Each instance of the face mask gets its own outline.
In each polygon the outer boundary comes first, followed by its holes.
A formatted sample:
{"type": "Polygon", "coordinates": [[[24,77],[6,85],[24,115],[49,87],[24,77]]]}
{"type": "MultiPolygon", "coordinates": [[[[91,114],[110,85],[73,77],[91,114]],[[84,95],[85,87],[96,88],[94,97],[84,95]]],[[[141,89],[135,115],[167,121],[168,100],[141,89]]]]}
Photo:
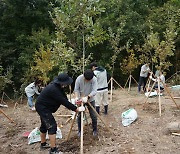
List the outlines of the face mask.
{"type": "Polygon", "coordinates": [[[67,87],[67,85],[61,85],[62,89],[63,88],[67,87]]]}

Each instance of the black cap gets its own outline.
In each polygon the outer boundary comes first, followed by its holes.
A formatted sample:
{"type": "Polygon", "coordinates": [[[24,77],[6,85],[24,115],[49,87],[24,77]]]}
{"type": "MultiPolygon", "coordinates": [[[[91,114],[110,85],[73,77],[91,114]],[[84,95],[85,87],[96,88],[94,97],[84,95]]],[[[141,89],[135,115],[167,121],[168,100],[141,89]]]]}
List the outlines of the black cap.
{"type": "Polygon", "coordinates": [[[94,74],[92,70],[90,69],[88,69],[84,72],[84,76],[86,80],[91,80],[93,78],[94,74]]]}
{"type": "Polygon", "coordinates": [[[61,73],[61,75],[60,73],[58,77],[54,79],[54,83],[64,85],[70,85],[73,81],[74,80],[70,77],[69,77],[67,73],[61,73]]]}

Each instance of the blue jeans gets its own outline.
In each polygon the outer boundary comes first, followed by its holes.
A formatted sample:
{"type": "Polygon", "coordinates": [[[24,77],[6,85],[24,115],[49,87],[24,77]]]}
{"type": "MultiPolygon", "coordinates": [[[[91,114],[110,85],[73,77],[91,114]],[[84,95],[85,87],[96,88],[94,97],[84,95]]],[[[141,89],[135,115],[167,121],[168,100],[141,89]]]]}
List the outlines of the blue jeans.
{"type": "MultiPolygon", "coordinates": [[[[85,104],[87,107],[89,111],[90,116],[92,120],[92,125],[93,131],[97,131],[97,115],[96,114],[91,107],[87,104],[85,104]]],[[[80,133],[81,129],[81,113],[79,113],[78,116],[77,120],[78,122],[78,130],[80,133]]],[[[90,102],[93,107],[95,108],[95,101],[91,101],[93,102],[90,102]]]]}
{"type": "Polygon", "coordinates": [[[29,107],[33,107],[34,106],[33,101],[33,96],[29,97],[28,98],[28,103],[29,107]]]}

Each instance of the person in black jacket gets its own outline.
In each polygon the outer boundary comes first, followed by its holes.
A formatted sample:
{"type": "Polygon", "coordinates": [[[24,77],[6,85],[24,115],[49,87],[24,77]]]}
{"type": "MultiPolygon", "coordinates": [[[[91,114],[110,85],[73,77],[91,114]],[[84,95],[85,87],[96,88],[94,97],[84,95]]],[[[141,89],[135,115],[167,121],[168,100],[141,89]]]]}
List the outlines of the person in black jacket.
{"type": "Polygon", "coordinates": [[[37,101],[35,105],[37,113],[39,114],[41,122],[40,130],[41,142],[41,149],[48,148],[49,148],[48,144],[46,142],[46,132],[48,132],[48,134],[50,141],[50,146],[51,148],[49,153],[52,154],[60,153],[56,146],[56,138],[57,124],[53,115],[51,114],[57,111],[60,106],[61,105],[62,105],[71,110],[76,112],[80,112],[85,110],[85,108],[84,107],[80,107],[78,108],[74,105],[69,102],[65,93],[63,89],[65,87],[73,82],[73,79],[66,74],[67,73],[62,73],[56,78],[46,87],[44,88],[37,99],[37,101]]]}

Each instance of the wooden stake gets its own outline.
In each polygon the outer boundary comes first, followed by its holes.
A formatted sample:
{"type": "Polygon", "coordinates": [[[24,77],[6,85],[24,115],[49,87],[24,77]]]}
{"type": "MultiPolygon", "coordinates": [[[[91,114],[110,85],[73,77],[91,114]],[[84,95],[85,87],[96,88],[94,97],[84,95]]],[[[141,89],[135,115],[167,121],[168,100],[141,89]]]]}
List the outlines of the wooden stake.
{"type": "Polygon", "coordinates": [[[175,101],[175,100],[172,96],[165,84],[162,82],[163,85],[166,91],[169,95],[177,107],[179,109],[180,109],[176,102],[175,101]]]}
{"type": "Polygon", "coordinates": [[[136,83],[138,86],[139,84],[138,83],[132,75],[131,76],[136,83]]]}
{"type": "MultiPolygon", "coordinates": [[[[175,99],[180,99],[180,97],[172,97],[175,99]]],[[[171,97],[165,97],[165,99],[171,99],[171,97]]]]}
{"type": "Polygon", "coordinates": [[[161,99],[160,96],[161,98],[160,93],[160,80],[158,76],[158,89],[159,101],[159,113],[161,117],[161,99]]]}
{"type": "MultiPolygon", "coordinates": [[[[83,112],[81,112],[81,143],[80,150],[80,154],[83,154],[83,112]]],[[[81,107],[83,107],[83,103],[81,103],[81,107]]]]}
{"type": "Polygon", "coordinates": [[[1,100],[1,105],[2,103],[3,102],[5,102],[3,100],[4,96],[4,92],[3,92],[1,100]]]}
{"type": "Polygon", "coordinates": [[[71,130],[72,132],[73,125],[78,113],[76,112],[73,120],[72,121],[71,125],[70,130],[69,132],[66,140],[68,141],[70,136],[71,130]]]}
{"type": "Polygon", "coordinates": [[[151,92],[152,92],[153,89],[155,85],[156,81],[153,83],[153,85],[146,99],[145,104],[146,104],[151,92]]]}
{"type": "Polygon", "coordinates": [[[65,123],[66,124],[73,118],[71,117],[67,119],[65,123]]]}
{"type": "Polygon", "coordinates": [[[2,109],[0,109],[0,112],[11,121],[11,122],[16,124],[14,120],[13,120],[4,113],[2,109]]]}
{"type": "Polygon", "coordinates": [[[54,116],[61,117],[72,117],[72,115],[56,115],[54,116]]]}
{"type": "Polygon", "coordinates": [[[146,90],[147,93],[148,91],[150,86],[151,80],[152,79],[148,78],[148,86],[146,90]]]}
{"type": "Polygon", "coordinates": [[[130,76],[129,76],[125,84],[124,88],[125,88],[129,80],[130,76]]]}
{"type": "Polygon", "coordinates": [[[89,105],[91,107],[98,117],[102,122],[105,126],[108,131],[112,133],[108,126],[107,126],[100,116],[91,104],[90,102],[87,102],[89,105]]]}
{"type": "Polygon", "coordinates": [[[113,78],[111,79],[114,80],[117,85],[123,90],[125,89],[113,78]]]}
{"type": "Polygon", "coordinates": [[[130,91],[131,87],[131,76],[130,74],[129,83],[129,87],[128,91],[130,91]]]}
{"type": "Polygon", "coordinates": [[[172,133],[172,135],[180,136],[180,133],[172,133]]]}
{"type": "Polygon", "coordinates": [[[108,82],[108,85],[110,83],[111,79],[111,77],[108,82]]]}
{"type": "Polygon", "coordinates": [[[110,100],[112,103],[112,96],[113,84],[113,78],[111,76],[111,89],[110,100]]]}
{"type": "Polygon", "coordinates": [[[3,92],[9,100],[14,101],[4,92],[3,92]]]}

